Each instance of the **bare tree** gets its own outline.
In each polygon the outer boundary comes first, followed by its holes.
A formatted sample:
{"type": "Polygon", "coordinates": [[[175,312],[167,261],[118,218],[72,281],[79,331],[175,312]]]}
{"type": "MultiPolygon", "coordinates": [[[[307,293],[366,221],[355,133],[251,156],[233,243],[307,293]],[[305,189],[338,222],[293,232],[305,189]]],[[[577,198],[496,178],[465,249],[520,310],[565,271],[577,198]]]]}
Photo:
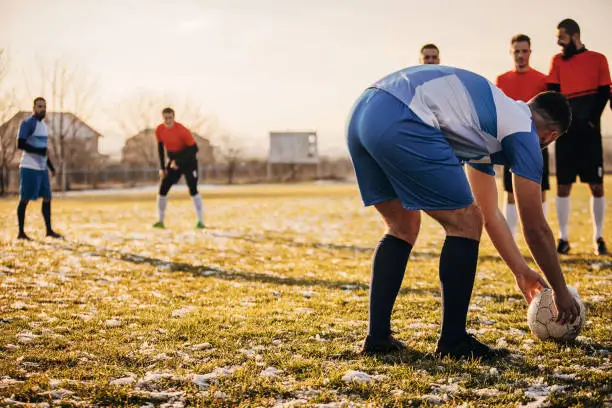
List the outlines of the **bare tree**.
{"type": "Polygon", "coordinates": [[[218,154],[221,161],[225,166],[227,180],[227,184],[233,184],[235,180],[236,171],[243,159],[243,150],[237,140],[229,135],[224,135],[219,139],[218,154]]]}
{"type": "Polygon", "coordinates": [[[30,95],[34,95],[33,90],[38,90],[36,94],[46,98],[48,105],[47,121],[49,129],[50,151],[59,173],[58,182],[61,190],[66,191],[69,185],[68,174],[68,169],[74,169],[79,162],[91,164],[100,158],[97,152],[97,136],[96,140],[96,146],[86,146],[86,141],[81,139],[84,133],[85,122],[91,117],[96,101],[96,95],[97,87],[96,82],[87,75],[83,68],[76,64],[71,64],[59,58],[51,64],[39,60],[40,72],[40,77],[33,81],[26,78],[26,88],[30,95]]]}
{"type": "Polygon", "coordinates": [[[10,166],[13,162],[17,153],[16,142],[16,138],[18,130],[18,125],[17,121],[9,121],[18,111],[16,94],[14,89],[7,89],[4,85],[9,63],[5,49],[0,49],[0,195],[5,195],[9,181],[9,172],[10,166]]]}

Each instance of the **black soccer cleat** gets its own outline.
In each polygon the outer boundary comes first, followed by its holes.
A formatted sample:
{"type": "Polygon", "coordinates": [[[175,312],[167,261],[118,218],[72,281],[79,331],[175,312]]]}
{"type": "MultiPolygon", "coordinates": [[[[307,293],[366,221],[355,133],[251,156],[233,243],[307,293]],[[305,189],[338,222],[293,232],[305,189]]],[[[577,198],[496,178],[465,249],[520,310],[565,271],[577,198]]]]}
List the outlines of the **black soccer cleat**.
{"type": "Polygon", "coordinates": [[[601,237],[596,240],[596,241],[595,255],[603,256],[608,255],[608,252],[604,239],[601,237]]]}
{"type": "Polygon", "coordinates": [[[508,353],[507,350],[492,348],[481,342],[472,335],[468,333],[463,339],[453,344],[446,344],[439,342],[434,353],[437,356],[441,358],[448,356],[455,359],[464,359],[475,358],[488,359],[502,356],[508,353]]]}
{"type": "Polygon", "coordinates": [[[19,233],[17,237],[18,240],[31,241],[32,241],[32,239],[24,233],[19,233]]]}
{"type": "Polygon", "coordinates": [[[569,241],[563,240],[564,239],[559,239],[558,241],[557,252],[560,254],[568,254],[570,250],[570,248],[569,241]]]}
{"type": "Polygon", "coordinates": [[[60,234],[59,234],[52,230],[48,231],[47,230],[46,237],[61,239],[64,237],[60,234]]]}
{"type": "Polygon", "coordinates": [[[380,339],[376,339],[369,335],[365,339],[363,348],[361,353],[367,355],[381,355],[393,353],[398,353],[403,351],[407,349],[406,343],[393,337],[390,333],[388,337],[380,339]]]}

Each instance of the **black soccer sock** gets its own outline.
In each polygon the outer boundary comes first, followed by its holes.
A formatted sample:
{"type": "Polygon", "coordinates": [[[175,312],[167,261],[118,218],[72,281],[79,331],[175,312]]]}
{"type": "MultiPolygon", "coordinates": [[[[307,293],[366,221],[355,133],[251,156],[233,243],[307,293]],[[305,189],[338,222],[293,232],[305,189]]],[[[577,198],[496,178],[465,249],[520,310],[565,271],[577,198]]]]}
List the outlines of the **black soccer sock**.
{"type": "Polygon", "coordinates": [[[440,339],[440,343],[452,344],[462,339],[466,334],[466,319],[476,273],[479,247],[479,241],[463,237],[447,236],[442,249],[440,257],[439,275],[441,283],[442,301],[442,327],[440,339]]]}
{"type": "Polygon", "coordinates": [[[52,232],[51,221],[51,203],[49,199],[49,201],[43,200],[42,205],[42,212],[44,219],[46,227],[47,234],[52,232]]]}
{"type": "Polygon", "coordinates": [[[412,248],[411,244],[394,236],[387,234],[380,241],[375,251],[373,262],[371,283],[370,287],[369,334],[371,337],[379,339],[386,338],[390,333],[390,323],[393,306],[401,286],[409,256],[412,248]]]}
{"type": "Polygon", "coordinates": [[[25,201],[23,200],[19,202],[17,210],[18,223],[19,227],[19,235],[24,234],[24,229],[25,221],[26,209],[29,201],[25,201]]]}

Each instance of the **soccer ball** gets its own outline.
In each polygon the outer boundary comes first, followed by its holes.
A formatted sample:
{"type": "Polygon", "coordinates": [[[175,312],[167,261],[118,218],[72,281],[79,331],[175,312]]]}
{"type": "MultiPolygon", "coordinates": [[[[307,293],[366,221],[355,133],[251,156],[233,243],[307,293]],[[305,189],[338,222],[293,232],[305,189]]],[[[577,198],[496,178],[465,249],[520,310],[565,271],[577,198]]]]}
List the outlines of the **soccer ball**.
{"type": "Polygon", "coordinates": [[[553,291],[548,288],[541,291],[532,301],[528,308],[527,317],[529,327],[532,333],[540,340],[551,340],[563,342],[572,340],[576,338],[580,332],[585,322],[585,308],[575,288],[568,287],[570,293],[574,296],[578,303],[580,310],[580,314],[576,319],[573,324],[569,323],[562,325],[554,321],[556,320],[557,312],[553,297],[553,291]]]}

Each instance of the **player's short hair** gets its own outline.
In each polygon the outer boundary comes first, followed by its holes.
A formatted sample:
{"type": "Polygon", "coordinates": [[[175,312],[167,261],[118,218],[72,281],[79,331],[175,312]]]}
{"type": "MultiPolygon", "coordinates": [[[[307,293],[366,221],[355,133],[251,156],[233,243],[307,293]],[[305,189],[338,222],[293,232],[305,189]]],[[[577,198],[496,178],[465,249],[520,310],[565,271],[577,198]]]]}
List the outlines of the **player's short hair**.
{"type": "Polygon", "coordinates": [[[511,39],[511,45],[517,42],[527,42],[531,47],[531,42],[530,37],[524,34],[515,34],[511,39]]]}
{"type": "Polygon", "coordinates": [[[571,19],[568,18],[563,20],[558,24],[557,29],[565,29],[566,32],[571,36],[575,34],[580,34],[580,28],[578,24],[575,20],[571,19]]]}
{"type": "Polygon", "coordinates": [[[46,102],[45,98],[38,96],[40,97],[36,97],[33,101],[33,106],[35,106],[37,102],[41,101],[46,103],[46,102]]]}
{"type": "Polygon", "coordinates": [[[167,107],[162,110],[162,114],[170,113],[174,115],[175,113],[173,109],[169,107],[167,107]]]}
{"type": "Polygon", "coordinates": [[[562,134],[566,132],[570,125],[572,120],[572,115],[569,103],[566,97],[561,93],[553,91],[547,91],[537,94],[529,103],[532,109],[545,119],[559,126],[560,130],[562,134]]]}
{"type": "Polygon", "coordinates": [[[429,49],[433,49],[439,52],[439,51],[438,47],[434,44],[433,43],[429,43],[424,45],[423,45],[420,50],[421,55],[422,54],[424,50],[429,49]]]}

